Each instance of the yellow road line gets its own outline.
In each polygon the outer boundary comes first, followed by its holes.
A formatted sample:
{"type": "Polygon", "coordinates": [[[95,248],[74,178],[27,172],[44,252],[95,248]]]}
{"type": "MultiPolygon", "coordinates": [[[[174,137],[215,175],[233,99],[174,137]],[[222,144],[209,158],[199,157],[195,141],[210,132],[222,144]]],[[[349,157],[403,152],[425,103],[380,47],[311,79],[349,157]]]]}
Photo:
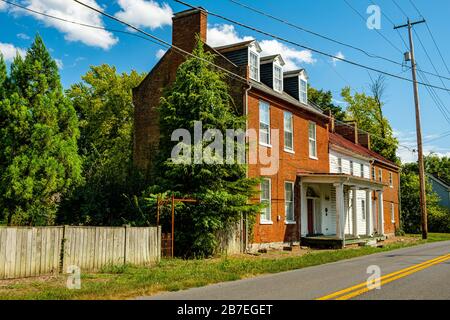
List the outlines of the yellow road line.
{"type": "MultiPolygon", "coordinates": [[[[372,281],[372,283],[376,281],[380,281],[403,274],[416,269],[426,266],[435,262],[439,263],[448,259],[450,259],[450,254],[447,254],[409,267],[408,267],[392,273],[386,275],[372,281]]],[[[316,300],[327,300],[335,298],[347,293],[363,288],[367,288],[367,282],[363,282],[363,283],[347,288],[325,296],[319,298],[316,300]]]]}
{"type": "MultiPolygon", "coordinates": [[[[432,266],[443,262],[450,259],[450,256],[449,256],[442,258],[442,259],[423,266],[409,271],[390,278],[382,281],[380,284],[381,286],[391,282],[407,276],[417,272],[424,269],[428,268],[432,266]]],[[[347,300],[372,290],[374,290],[374,288],[370,288],[366,287],[338,298],[335,300],[347,300]]]]}

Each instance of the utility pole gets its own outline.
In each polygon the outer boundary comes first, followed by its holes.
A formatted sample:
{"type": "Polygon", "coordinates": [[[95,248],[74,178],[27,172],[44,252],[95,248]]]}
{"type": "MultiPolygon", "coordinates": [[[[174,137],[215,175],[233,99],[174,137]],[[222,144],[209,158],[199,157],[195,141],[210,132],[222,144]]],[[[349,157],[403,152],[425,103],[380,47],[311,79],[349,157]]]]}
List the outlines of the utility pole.
{"type": "Polygon", "coordinates": [[[420,108],[418,88],[416,72],[416,63],[415,59],[413,39],[412,30],[413,25],[425,23],[425,20],[423,19],[419,21],[411,22],[408,17],[407,24],[402,25],[393,27],[394,29],[398,29],[407,27],[409,33],[410,53],[411,67],[412,73],[414,94],[415,104],[416,126],[417,139],[418,149],[418,164],[419,170],[420,192],[420,205],[422,221],[422,238],[427,240],[428,236],[427,209],[426,204],[426,189],[425,172],[423,156],[422,134],[421,127],[420,108]]]}

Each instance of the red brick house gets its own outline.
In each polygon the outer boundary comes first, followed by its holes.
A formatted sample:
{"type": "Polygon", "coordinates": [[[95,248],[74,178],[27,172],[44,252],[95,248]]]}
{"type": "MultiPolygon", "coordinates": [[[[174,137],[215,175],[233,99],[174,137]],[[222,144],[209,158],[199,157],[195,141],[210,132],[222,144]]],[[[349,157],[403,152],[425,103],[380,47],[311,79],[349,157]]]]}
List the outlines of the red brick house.
{"type": "MultiPolygon", "coordinates": [[[[207,14],[203,11],[194,9],[177,13],[173,18],[172,44],[190,53],[194,47],[197,34],[205,44],[205,50],[212,52],[216,55],[215,63],[244,78],[246,83],[227,76],[230,93],[237,105],[247,117],[247,128],[256,130],[258,137],[257,148],[277,157],[278,170],[272,174],[262,174],[265,165],[248,163],[248,173],[249,177],[262,177],[260,198],[254,200],[269,204],[259,215],[251,238],[246,237],[248,233],[244,226],[240,232],[247,249],[298,243],[331,242],[341,244],[392,234],[399,225],[398,166],[370,150],[370,137],[358,133],[357,127],[338,125],[318,108],[309,104],[307,95],[308,75],[304,69],[284,72],[284,63],[282,55],[262,56],[258,42],[253,40],[214,48],[207,45],[207,14]],[[280,139],[271,136],[274,129],[278,129],[280,139]]],[[[166,53],[137,88],[132,91],[135,108],[134,163],[152,178],[152,158],[157,152],[159,140],[158,115],[156,109],[163,89],[174,81],[177,68],[186,58],[171,48],[166,53]]]]}

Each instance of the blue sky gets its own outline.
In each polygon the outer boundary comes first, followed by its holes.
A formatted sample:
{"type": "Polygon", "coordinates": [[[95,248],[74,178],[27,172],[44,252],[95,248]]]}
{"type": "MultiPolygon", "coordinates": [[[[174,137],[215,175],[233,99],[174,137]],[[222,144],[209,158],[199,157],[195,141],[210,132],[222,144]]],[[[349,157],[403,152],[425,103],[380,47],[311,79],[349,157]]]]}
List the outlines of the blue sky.
{"type": "MultiPolygon", "coordinates": [[[[22,53],[30,44],[35,34],[39,32],[59,65],[63,84],[66,88],[78,81],[91,65],[108,64],[115,65],[120,72],[128,72],[133,69],[147,73],[159,59],[161,49],[158,45],[132,36],[90,29],[27,14],[19,9],[15,10],[0,1],[0,49],[9,61],[18,49],[22,53]]],[[[305,1],[292,0],[278,1],[262,0],[258,1],[238,0],[244,3],[324,35],[356,46],[401,63],[406,49],[398,34],[386,18],[382,15],[380,32],[395,46],[393,47],[374,30],[366,27],[367,9],[372,0],[347,0],[364,18],[362,18],[342,0],[331,1],[327,0],[305,1]]],[[[367,71],[296,47],[287,45],[211,16],[207,19],[209,24],[208,41],[215,45],[254,37],[261,42],[265,53],[281,52],[290,68],[302,67],[307,69],[312,86],[332,91],[337,103],[341,100],[340,91],[343,86],[350,86],[355,90],[368,92],[370,77],[367,71]]],[[[200,5],[210,10],[304,45],[410,78],[410,72],[400,66],[368,57],[357,51],[305,33],[247,10],[227,0],[188,0],[195,5],[200,5]]],[[[184,6],[173,1],[139,0],[84,0],[99,7],[169,42],[171,38],[171,13],[186,10],[184,6]]],[[[403,145],[415,149],[415,123],[412,84],[404,81],[387,78],[386,104],[384,111],[403,145]]],[[[420,87],[423,133],[426,151],[450,156],[450,136],[434,140],[450,130],[450,127],[424,87],[420,87]]],[[[121,25],[91,12],[74,2],[66,0],[12,0],[31,8],[71,20],[118,29],[125,30],[121,25]]],[[[450,11],[450,1],[444,0],[412,0],[426,19],[446,61],[450,67],[450,50],[448,18],[450,11]]],[[[416,29],[439,73],[445,76],[450,77],[439,56],[425,25],[417,25],[416,29]]],[[[384,14],[397,23],[404,23],[406,18],[392,0],[374,1],[384,14]]],[[[435,73],[416,37],[416,49],[417,61],[420,68],[435,73]]],[[[395,0],[412,20],[420,17],[408,0],[395,0]]],[[[413,161],[416,157],[408,148],[400,147],[399,153],[404,161],[413,161]]],[[[436,90],[448,110],[450,116],[450,93],[436,90]]],[[[443,86],[437,77],[427,76],[431,83],[443,86]]],[[[401,33],[406,40],[408,32],[404,28],[401,33]]],[[[446,86],[450,88],[450,80],[443,80],[446,86]]],[[[372,71],[371,76],[377,77],[372,71]]]]}

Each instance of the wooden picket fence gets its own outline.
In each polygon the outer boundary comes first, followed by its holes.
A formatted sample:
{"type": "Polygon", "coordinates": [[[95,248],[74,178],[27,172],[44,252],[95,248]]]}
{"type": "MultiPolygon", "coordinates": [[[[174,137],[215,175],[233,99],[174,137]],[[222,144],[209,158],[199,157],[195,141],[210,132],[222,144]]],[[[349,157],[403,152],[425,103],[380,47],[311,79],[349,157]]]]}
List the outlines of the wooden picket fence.
{"type": "Polygon", "coordinates": [[[70,266],[78,266],[82,271],[96,271],[105,266],[127,264],[143,265],[158,262],[161,257],[161,227],[84,227],[64,226],[62,227],[0,227],[0,279],[9,279],[36,276],[53,273],[64,272],[70,266]]]}

